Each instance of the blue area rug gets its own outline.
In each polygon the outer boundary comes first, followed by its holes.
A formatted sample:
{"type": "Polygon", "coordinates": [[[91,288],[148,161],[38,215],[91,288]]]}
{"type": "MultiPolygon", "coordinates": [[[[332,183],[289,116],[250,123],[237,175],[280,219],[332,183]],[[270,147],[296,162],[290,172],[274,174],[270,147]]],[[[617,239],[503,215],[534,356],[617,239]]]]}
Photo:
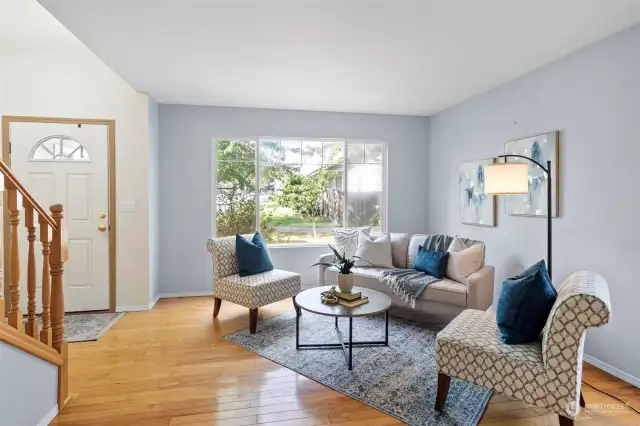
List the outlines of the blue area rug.
{"type": "MultiPolygon", "coordinates": [[[[342,350],[295,350],[295,314],[293,310],[258,323],[257,334],[251,335],[248,329],[236,331],[225,336],[227,340],[375,408],[408,424],[417,426],[432,425],[476,425],[482,415],[493,392],[463,381],[452,379],[447,401],[442,414],[433,409],[437,390],[437,374],[435,370],[435,339],[438,329],[428,328],[411,321],[390,316],[389,333],[389,347],[365,347],[353,349],[353,371],[348,371],[342,350]]],[[[336,343],[337,339],[333,318],[316,315],[303,311],[300,327],[300,343],[336,343]]],[[[353,319],[353,341],[384,340],[384,314],[373,317],[353,319]]],[[[341,319],[340,328],[344,336],[348,336],[348,319],[341,319]]]]}

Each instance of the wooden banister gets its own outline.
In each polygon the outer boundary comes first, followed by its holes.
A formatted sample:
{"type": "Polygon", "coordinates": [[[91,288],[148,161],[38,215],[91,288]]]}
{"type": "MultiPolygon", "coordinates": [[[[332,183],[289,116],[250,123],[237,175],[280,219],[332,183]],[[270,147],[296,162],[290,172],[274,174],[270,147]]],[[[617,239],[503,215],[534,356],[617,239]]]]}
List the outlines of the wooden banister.
{"type": "Polygon", "coordinates": [[[62,355],[52,348],[25,334],[4,323],[0,323],[0,341],[8,344],[24,351],[43,360],[59,366],[63,365],[63,359],[62,355]]]}
{"type": "Polygon", "coordinates": [[[4,180],[5,188],[14,187],[23,197],[27,199],[29,204],[37,211],[39,216],[44,218],[52,229],[56,230],[56,224],[51,216],[33,197],[20,181],[4,162],[0,160],[0,173],[4,175],[4,180]]]}
{"type": "MultiPolygon", "coordinates": [[[[68,258],[68,238],[63,213],[64,209],[61,204],[50,206],[50,214],[35,200],[4,162],[0,161],[0,171],[4,176],[4,184],[9,215],[9,223],[5,225],[5,232],[9,232],[9,247],[10,263],[8,273],[10,277],[8,326],[0,321],[0,340],[47,361],[58,365],[58,409],[62,409],[68,400],[68,350],[67,343],[64,339],[64,305],[63,282],[64,264],[68,258]],[[20,286],[21,272],[19,242],[20,208],[24,208],[24,225],[27,231],[27,321],[25,333],[23,315],[20,305],[20,286]],[[43,266],[42,273],[42,330],[38,333],[38,323],[36,315],[36,253],[35,246],[37,229],[36,220],[39,227],[39,239],[42,245],[43,266]],[[22,194],[22,204],[20,207],[18,194],[22,194]]],[[[5,301],[0,299],[0,309],[5,301]]]]}

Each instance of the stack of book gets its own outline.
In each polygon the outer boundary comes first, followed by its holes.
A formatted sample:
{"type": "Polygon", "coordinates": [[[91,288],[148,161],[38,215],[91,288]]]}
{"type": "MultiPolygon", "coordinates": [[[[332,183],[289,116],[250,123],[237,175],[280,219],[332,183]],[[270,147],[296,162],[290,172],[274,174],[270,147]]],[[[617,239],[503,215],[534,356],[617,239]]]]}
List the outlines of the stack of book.
{"type": "Polygon", "coordinates": [[[368,303],[368,299],[366,296],[362,296],[361,292],[346,293],[340,292],[336,292],[336,296],[338,297],[338,301],[340,305],[351,308],[359,306],[368,303]]]}

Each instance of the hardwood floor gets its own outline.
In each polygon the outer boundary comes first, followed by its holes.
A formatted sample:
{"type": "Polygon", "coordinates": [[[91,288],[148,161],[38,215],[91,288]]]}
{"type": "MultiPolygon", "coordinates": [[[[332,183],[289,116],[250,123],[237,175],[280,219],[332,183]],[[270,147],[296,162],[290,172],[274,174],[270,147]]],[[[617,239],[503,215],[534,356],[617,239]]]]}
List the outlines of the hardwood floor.
{"type": "MultiPolygon", "coordinates": [[[[254,425],[309,426],[326,424],[380,426],[402,424],[397,420],[222,339],[221,335],[249,326],[248,309],[224,302],[218,318],[214,322],[212,315],[214,300],[210,297],[161,300],[152,311],[129,313],[97,342],[69,344],[70,373],[69,382],[72,399],[52,424],[61,425],[130,425],[141,426],[218,425],[237,426],[254,425]]],[[[558,425],[557,416],[501,395],[494,395],[480,424],[519,426],[558,425]]],[[[624,399],[640,410],[640,390],[590,366],[586,366],[584,380],[624,399]]],[[[580,426],[623,425],[640,425],[640,416],[625,407],[607,411],[589,409],[581,413],[576,424],[580,426]]],[[[615,400],[583,386],[586,404],[619,404],[615,400]]],[[[260,310],[260,319],[265,318],[293,308],[289,299],[260,310]]]]}

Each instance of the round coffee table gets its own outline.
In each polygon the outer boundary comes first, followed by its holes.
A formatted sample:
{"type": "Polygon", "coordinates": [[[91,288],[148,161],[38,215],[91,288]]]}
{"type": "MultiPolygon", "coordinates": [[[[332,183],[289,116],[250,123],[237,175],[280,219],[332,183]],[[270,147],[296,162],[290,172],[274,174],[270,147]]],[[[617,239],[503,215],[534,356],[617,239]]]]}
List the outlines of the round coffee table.
{"type": "Polygon", "coordinates": [[[349,370],[352,370],[352,348],[363,346],[388,346],[388,313],[391,303],[391,299],[383,293],[372,289],[354,287],[352,292],[360,292],[369,299],[369,302],[359,306],[351,308],[336,304],[332,305],[321,302],[321,293],[330,289],[330,285],[305,290],[298,294],[294,299],[296,305],[303,310],[316,314],[335,318],[335,329],[340,343],[312,344],[300,344],[300,337],[299,316],[296,316],[296,349],[325,349],[342,348],[349,370]],[[353,341],[353,318],[371,316],[385,312],[385,341],[353,341]],[[342,317],[349,318],[349,339],[345,342],[338,325],[338,319],[342,317]]]}

